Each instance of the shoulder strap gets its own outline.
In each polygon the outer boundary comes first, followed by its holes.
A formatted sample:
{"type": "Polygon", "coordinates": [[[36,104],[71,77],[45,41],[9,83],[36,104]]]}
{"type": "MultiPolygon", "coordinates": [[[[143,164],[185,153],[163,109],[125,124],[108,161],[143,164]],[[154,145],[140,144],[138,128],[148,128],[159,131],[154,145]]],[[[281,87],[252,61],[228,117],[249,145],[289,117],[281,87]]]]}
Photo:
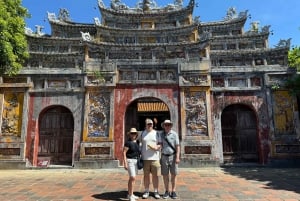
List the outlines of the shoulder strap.
{"type": "Polygon", "coordinates": [[[173,149],[175,155],[176,151],[176,150],[173,146],[169,141],[165,132],[164,130],[163,134],[164,132],[164,137],[169,146],[173,149]]]}

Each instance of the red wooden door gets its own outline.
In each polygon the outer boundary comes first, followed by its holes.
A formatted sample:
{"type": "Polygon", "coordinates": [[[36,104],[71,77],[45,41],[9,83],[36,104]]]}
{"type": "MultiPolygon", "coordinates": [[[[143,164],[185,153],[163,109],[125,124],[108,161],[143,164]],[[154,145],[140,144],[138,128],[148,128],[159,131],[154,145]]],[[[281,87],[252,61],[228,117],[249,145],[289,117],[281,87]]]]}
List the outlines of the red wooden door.
{"type": "Polygon", "coordinates": [[[50,157],[51,159],[50,163],[54,165],[71,165],[72,163],[73,140],[74,124],[73,116],[71,112],[66,108],[60,106],[51,108],[41,115],[40,119],[39,130],[39,148],[38,157],[50,157]]]}
{"type": "Polygon", "coordinates": [[[245,106],[241,105],[233,105],[224,109],[221,119],[222,123],[222,138],[223,148],[224,162],[258,162],[257,136],[257,125],[256,116],[254,112],[249,108],[245,106]]]}

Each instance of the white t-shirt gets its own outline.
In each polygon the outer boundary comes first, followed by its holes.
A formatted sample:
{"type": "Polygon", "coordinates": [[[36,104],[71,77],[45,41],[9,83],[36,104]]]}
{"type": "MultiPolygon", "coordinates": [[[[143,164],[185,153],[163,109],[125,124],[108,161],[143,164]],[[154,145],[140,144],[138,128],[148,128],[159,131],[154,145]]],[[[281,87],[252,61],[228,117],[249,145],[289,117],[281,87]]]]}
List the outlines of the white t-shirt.
{"type": "Polygon", "coordinates": [[[141,137],[142,149],[141,147],[142,156],[143,160],[160,160],[160,151],[156,151],[148,147],[148,145],[154,145],[161,144],[161,140],[160,136],[157,132],[157,131],[153,129],[149,132],[146,130],[141,133],[141,137]]]}

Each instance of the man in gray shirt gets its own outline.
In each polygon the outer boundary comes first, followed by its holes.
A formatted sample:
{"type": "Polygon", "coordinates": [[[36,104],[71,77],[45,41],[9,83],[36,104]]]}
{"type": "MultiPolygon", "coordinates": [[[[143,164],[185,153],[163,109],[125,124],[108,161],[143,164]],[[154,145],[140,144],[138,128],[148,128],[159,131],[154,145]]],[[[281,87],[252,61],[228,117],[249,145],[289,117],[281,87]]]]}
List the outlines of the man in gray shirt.
{"type": "Polygon", "coordinates": [[[178,165],[180,161],[180,150],[179,137],[177,133],[171,129],[173,125],[173,123],[169,120],[165,120],[162,124],[163,131],[161,135],[162,142],[161,159],[161,172],[163,176],[165,191],[163,198],[166,199],[170,197],[174,199],[178,198],[177,197],[176,190],[176,185],[178,170],[178,165]],[[169,185],[169,172],[171,175],[171,190],[170,192],[169,185]]]}

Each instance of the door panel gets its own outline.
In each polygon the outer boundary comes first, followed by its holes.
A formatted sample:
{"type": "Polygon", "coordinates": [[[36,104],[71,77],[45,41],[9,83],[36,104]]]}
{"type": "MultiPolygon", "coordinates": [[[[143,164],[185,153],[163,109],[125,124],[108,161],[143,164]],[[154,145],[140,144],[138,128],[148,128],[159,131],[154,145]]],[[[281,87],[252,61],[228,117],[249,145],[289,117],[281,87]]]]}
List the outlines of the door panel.
{"type": "Polygon", "coordinates": [[[40,132],[39,141],[39,150],[38,157],[51,157],[51,164],[58,165],[71,165],[72,163],[73,140],[74,124],[72,113],[67,109],[63,107],[56,107],[54,108],[48,109],[45,113],[41,115],[40,120],[40,127],[39,134],[40,132]]]}
{"type": "Polygon", "coordinates": [[[255,113],[249,108],[245,106],[241,105],[233,105],[224,109],[221,119],[222,123],[222,140],[223,146],[224,162],[258,162],[257,137],[257,125],[255,113]]]}

